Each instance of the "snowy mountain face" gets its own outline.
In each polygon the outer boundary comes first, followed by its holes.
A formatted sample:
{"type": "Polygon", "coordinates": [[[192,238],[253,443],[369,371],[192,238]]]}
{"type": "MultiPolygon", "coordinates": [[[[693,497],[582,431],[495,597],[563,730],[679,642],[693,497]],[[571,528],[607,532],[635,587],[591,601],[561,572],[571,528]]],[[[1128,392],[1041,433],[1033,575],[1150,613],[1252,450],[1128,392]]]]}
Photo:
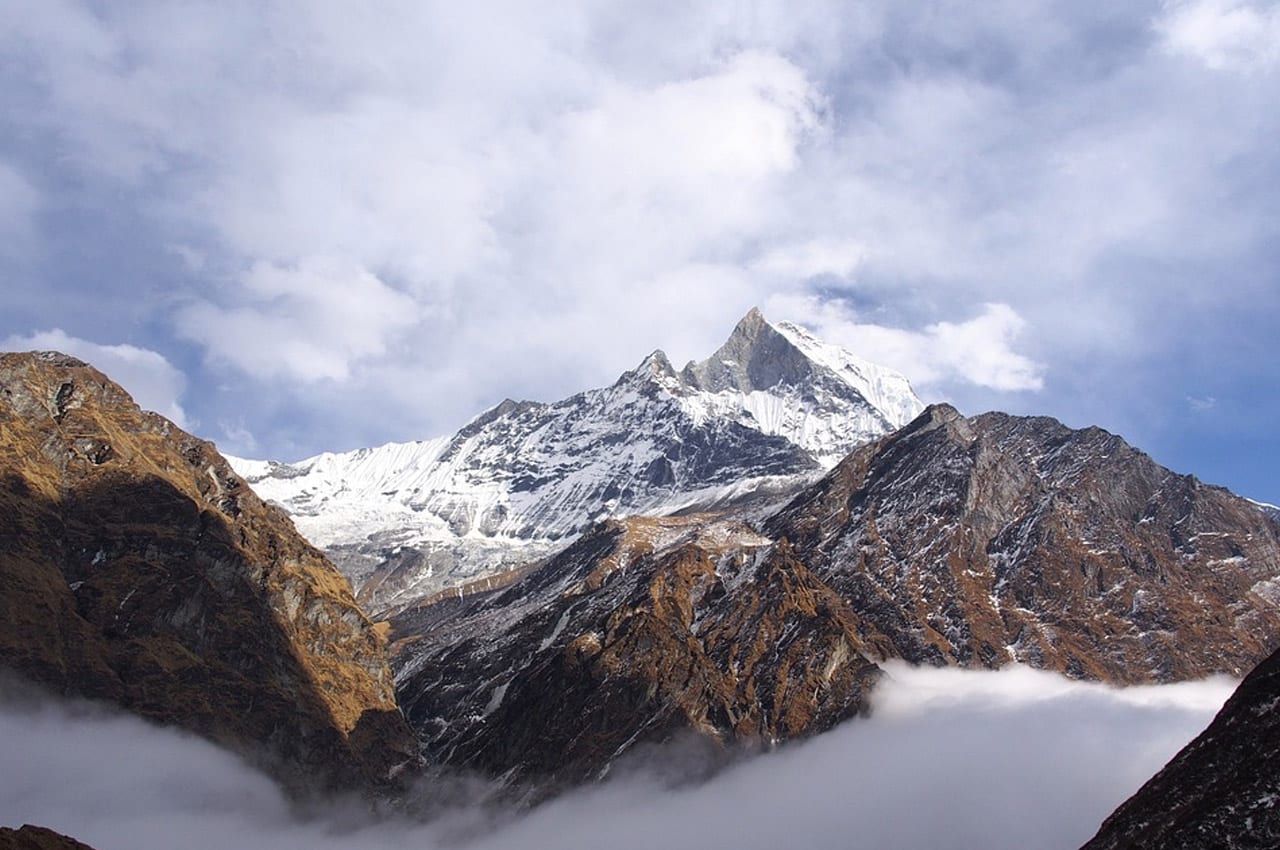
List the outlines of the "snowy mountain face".
{"type": "Polygon", "coordinates": [[[790,323],[771,324],[753,309],[716,353],[677,372],[660,350],[611,385],[552,403],[505,401],[448,438],[322,455],[293,464],[230,459],[261,496],[285,506],[304,535],[327,551],[355,583],[364,604],[377,614],[450,589],[512,574],[560,550],[594,521],[640,513],[657,514],[785,496],[824,473],[853,448],[904,425],[924,408],[903,376],[822,342],[790,323]]]}

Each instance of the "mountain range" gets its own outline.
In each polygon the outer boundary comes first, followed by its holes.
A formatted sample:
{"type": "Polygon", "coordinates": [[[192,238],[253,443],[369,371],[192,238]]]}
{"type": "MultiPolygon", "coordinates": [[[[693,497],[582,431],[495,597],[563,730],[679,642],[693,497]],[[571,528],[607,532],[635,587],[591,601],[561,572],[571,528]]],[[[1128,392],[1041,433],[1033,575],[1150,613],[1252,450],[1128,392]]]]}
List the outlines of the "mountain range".
{"type": "MultiPolygon", "coordinates": [[[[394,794],[423,764],[484,775],[531,800],[605,776],[638,748],[679,738],[711,763],[817,734],[866,712],[886,659],[987,670],[1017,663],[1117,685],[1185,681],[1219,672],[1242,677],[1280,646],[1280,521],[1265,507],[1162,467],[1113,433],[995,412],[967,418],[948,405],[924,406],[901,376],[752,310],[713,356],[677,370],[657,351],[610,386],[551,403],[504,401],[448,438],[320,456],[296,463],[221,458],[212,445],[137,407],[122,389],[87,364],[52,352],[0,355],[0,578],[0,663],[54,693],[98,699],[205,736],[261,764],[297,791],[318,785],[394,794]]],[[[1180,825],[1218,823],[1237,801],[1265,799],[1266,787],[1230,779],[1254,763],[1235,756],[1241,723],[1266,726],[1275,709],[1266,665],[1242,686],[1248,708],[1224,707],[1224,728],[1196,750],[1227,754],[1175,772],[1109,823],[1111,846],[1199,846],[1134,840],[1188,784],[1227,774],[1212,804],[1180,808],[1180,825]]]]}
{"type": "Polygon", "coordinates": [[[593,523],[614,516],[661,514],[710,506],[777,499],[821,475],[855,446],[902,426],[924,408],[903,376],[818,340],[793,323],[771,324],[755,309],[740,321],[724,345],[707,359],[676,371],[660,350],[610,385],[553,403],[504,401],[449,437],[319,456],[291,464],[230,458],[233,465],[260,494],[289,510],[302,533],[327,551],[353,581],[363,605],[379,616],[428,595],[524,567],[556,552],[593,523]]]}
{"type": "Polygon", "coordinates": [[[1186,681],[1217,673],[1243,675],[1280,640],[1275,576],[1280,559],[1280,527],[1245,499],[1165,470],[1115,436],[1096,429],[1073,431],[1051,420],[990,414],[967,419],[947,406],[932,406],[903,429],[856,450],[827,475],[761,520],[750,522],[731,509],[662,517],[632,517],[602,523],[542,567],[502,590],[405,609],[392,619],[399,698],[433,759],[499,775],[572,783],[598,774],[635,747],[687,731],[721,745],[765,746],[813,734],[864,711],[882,660],[897,658],[920,664],[992,669],[1015,662],[1113,684],[1186,681]]]}

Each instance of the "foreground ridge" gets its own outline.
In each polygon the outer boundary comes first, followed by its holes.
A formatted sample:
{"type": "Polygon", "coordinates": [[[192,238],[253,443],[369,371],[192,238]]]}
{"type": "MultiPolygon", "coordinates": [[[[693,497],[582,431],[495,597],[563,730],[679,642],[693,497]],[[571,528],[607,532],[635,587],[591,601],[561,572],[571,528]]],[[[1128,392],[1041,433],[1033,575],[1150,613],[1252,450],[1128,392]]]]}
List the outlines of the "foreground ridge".
{"type": "Polygon", "coordinates": [[[299,536],[284,513],[262,502],[207,442],[191,436],[159,415],[141,411],[120,387],[82,361],[49,352],[0,355],[0,579],[0,665],[58,694],[106,700],[150,719],[195,731],[244,755],[298,789],[313,784],[351,787],[384,784],[417,754],[396,703],[384,639],[357,607],[347,582],[322,555],[299,536]]]}
{"type": "Polygon", "coordinates": [[[1275,768],[1280,752],[1280,652],[1271,655],[1247,676],[1210,725],[1102,824],[1099,832],[1083,850],[1117,850],[1131,847],[1146,850],[1206,850],[1273,847],[1280,845],[1280,776],[1275,768]]]}
{"type": "Polygon", "coordinates": [[[0,850],[94,850],[92,847],[48,828],[25,824],[18,828],[0,827],[0,850]]]}

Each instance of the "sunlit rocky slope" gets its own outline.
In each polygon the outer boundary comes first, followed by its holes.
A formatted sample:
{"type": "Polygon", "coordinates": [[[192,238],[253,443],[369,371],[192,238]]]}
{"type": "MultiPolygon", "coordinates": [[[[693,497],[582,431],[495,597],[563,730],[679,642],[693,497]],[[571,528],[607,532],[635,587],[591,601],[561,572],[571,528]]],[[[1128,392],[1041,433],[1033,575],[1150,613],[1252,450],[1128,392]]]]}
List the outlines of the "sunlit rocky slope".
{"type": "Polygon", "coordinates": [[[318,551],[300,537],[285,513],[261,501],[209,444],[186,433],[158,415],[141,411],[118,385],[79,360],[52,353],[0,354],[0,667],[59,695],[108,700],[152,720],[189,729],[235,750],[297,786],[363,787],[383,785],[416,757],[416,747],[396,703],[384,638],[357,607],[348,583],[318,551]]]}
{"type": "Polygon", "coordinates": [[[1280,643],[1280,525],[1249,501],[1163,468],[1116,436],[1097,429],[1071,430],[1053,420],[990,414],[966,419],[947,406],[933,406],[903,429],[852,452],[826,476],[768,517],[750,522],[731,510],[658,518],[633,517],[599,524],[550,562],[499,592],[431,601],[406,609],[394,619],[401,701],[434,759],[509,778],[570,783],[599,775],[636,746],[689,733],[712,746],[757,747],[814,734],[864,710],[881,660],[986,668],[1019,662],[1073,676],[1120,684],[1196,679],[1214,673],[1243,674],[1280,643]]]}

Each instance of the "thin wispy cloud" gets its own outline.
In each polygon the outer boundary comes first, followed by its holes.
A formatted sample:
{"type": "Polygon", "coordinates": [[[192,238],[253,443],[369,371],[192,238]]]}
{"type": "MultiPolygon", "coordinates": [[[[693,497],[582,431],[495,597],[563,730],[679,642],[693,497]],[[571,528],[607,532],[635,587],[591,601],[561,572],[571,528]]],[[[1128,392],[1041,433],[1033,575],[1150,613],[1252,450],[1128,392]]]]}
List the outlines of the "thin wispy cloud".
{"type": "Polygon", "coordinates": [[[11,336],[0,341],[0,351],[57,351],[80,358],[104,372],[123,387],[142,408],[160,413],[181,427],[193,427],[179,401],[186,387],[186,377],[159,353],[130,345],[102,345],[70,336],[59,328],[23,336],[11,336]]]}

